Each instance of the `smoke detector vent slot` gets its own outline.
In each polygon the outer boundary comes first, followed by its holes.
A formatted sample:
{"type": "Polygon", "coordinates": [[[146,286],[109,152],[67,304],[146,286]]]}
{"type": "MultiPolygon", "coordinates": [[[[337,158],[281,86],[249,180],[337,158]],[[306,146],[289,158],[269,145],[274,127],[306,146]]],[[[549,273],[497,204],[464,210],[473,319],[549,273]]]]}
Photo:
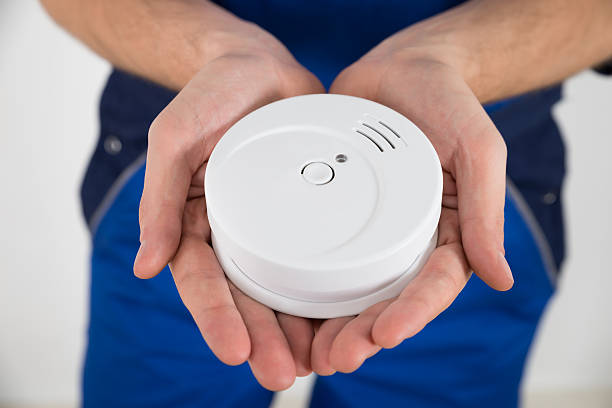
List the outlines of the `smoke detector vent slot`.
{"type": "Polygon", "coordinates": [[[360,125],[352,130],[365,137],[377,147],[379,151],[383,152],[389,148],[394,150],[403,146],[408,146],[406,140],[393,127],[374,116],[366,113],[358,123],[360,125]]]}
{"type": "Polygon", "coordinates": [[[384,151],[380,144],[376,142],[373,138],[364,132],[359,129],[354,129],[355,131],[366,138],[373,144],[374,144],[379,151],[382,152],[384,151]]]}
{"type": "Polygon", "coordinates": [[[388,130],[398,138],[396,139],[399,139],[403,141],[405,145],[407,145],[406,143],[401,137],[398,132],[385,123],[379,120],[378,123],[388,130]]]}
{"type": "Polygon", "coordinates": [[[373,126],[368,124],[368,123],[363,122],[362,125],[363,126],[371,130],[377,134],[386,141],[387,144],[393,149],[395,149],[395,145],[391,142],[389,138],[386,136],[380,131],[373,126]]]}

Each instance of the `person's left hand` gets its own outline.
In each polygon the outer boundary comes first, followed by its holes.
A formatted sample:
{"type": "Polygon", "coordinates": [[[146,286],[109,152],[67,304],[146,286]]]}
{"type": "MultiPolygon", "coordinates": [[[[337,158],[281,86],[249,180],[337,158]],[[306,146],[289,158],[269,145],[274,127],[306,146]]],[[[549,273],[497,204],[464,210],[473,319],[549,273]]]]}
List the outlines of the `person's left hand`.
{"type": "Polygon", "coordinates": [[[437,247],[422,270],[397,298],[378,303],[355,317],[344,317],[323,321],[317,329],[311,351],[311,366],[319,375],[330,375],[336,371],[351,372],[382,348],[392,348],[414,335],[450,305],[464,287],[473,271],[493,289],[508,290],[513,286],[513,277],[504,256],[503,238],[506,149],[502,138],[460,72],[452,63],[455,50],[419,48],[404,42],[400,35],[387,40],[340,74],[331,87],[330,92],[357,96],[376,101],[399,111],[420,127],[435,147],[442,165],[444,178],[442,207],[437,247]]]}

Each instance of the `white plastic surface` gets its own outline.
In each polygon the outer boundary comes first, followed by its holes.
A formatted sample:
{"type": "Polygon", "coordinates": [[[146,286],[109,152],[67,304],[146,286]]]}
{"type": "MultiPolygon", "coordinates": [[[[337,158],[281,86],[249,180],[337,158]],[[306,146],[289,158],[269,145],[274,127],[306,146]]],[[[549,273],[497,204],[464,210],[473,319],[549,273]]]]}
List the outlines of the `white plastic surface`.
{"type": "Polygon", "coordinates": [[[324,318],[355,314],[375,303],[396,295],[419,271],[436,242],[435,233],[440,213],[442,190],[442,173],[437,154],[426,137],[412,122],[393,110],[368,100],[348,96],[324,94],[294,97],[269,104],[244,117],[227,131],[215,148],[208,163],[205,182],[207,208],[215,250],[228,277],[249,296],[277,310],[296,315],[324,318]]]}

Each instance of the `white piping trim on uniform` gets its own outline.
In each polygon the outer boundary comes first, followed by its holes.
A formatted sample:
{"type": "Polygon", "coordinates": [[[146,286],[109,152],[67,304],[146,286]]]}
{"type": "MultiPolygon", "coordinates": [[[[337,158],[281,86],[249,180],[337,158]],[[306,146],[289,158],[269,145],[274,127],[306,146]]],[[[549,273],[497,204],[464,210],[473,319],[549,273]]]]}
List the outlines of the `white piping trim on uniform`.
{"type": "Polygon", "coordinates": [[[103,217],[109,209],[119,193],[125,185],[131,178],[141,167],[145,163],[146,157],[146,152],[143,152],[128,166],[124,169],[113,183],[101,202],[93,213],[89,223],[89,226],[92,236],[95,235],[97,229],[103,217]]]}
{"type": "Polygon", "coordinates": [[[507,177],[507,189],[509,194],[512,198],[519,212],[523,218],[533,236],[541,256],[550,282],[553,287],[557,287],[557,279],[558,273],[550,245],[540,225],[526,201],[514,183],[507,177]]]}

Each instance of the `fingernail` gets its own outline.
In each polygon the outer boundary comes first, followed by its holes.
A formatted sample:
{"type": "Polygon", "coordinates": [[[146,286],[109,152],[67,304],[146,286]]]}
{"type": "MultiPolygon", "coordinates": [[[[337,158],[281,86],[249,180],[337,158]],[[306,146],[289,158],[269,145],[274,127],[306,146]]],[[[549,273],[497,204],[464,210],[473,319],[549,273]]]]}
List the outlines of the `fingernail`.
{"type": "Polygon", "coordinates": [[[308,376],[311,372],[312,374],[312,370],[304,366],[303,364],[296,362],[296,376],[299,377],[303,377],[308,376]]]}
{"type": "Polygon", "coordinates": [[[501,258],[500,262],[501,262],[508,280],[513,284],[514,280],[512,272],[506,259],[504,255],[500,250],[498,253],[500,258],[501,258]]]}
{"type": "Polygon", "coordinates": [[[136,271],[136,267],[139,262],[140,257],[141,257],[144,250],[145,245],[145,241],[143,241],[140,246],[135,258],[134,263],[134,275],[138,277],[138,273],[136,271]]]}

